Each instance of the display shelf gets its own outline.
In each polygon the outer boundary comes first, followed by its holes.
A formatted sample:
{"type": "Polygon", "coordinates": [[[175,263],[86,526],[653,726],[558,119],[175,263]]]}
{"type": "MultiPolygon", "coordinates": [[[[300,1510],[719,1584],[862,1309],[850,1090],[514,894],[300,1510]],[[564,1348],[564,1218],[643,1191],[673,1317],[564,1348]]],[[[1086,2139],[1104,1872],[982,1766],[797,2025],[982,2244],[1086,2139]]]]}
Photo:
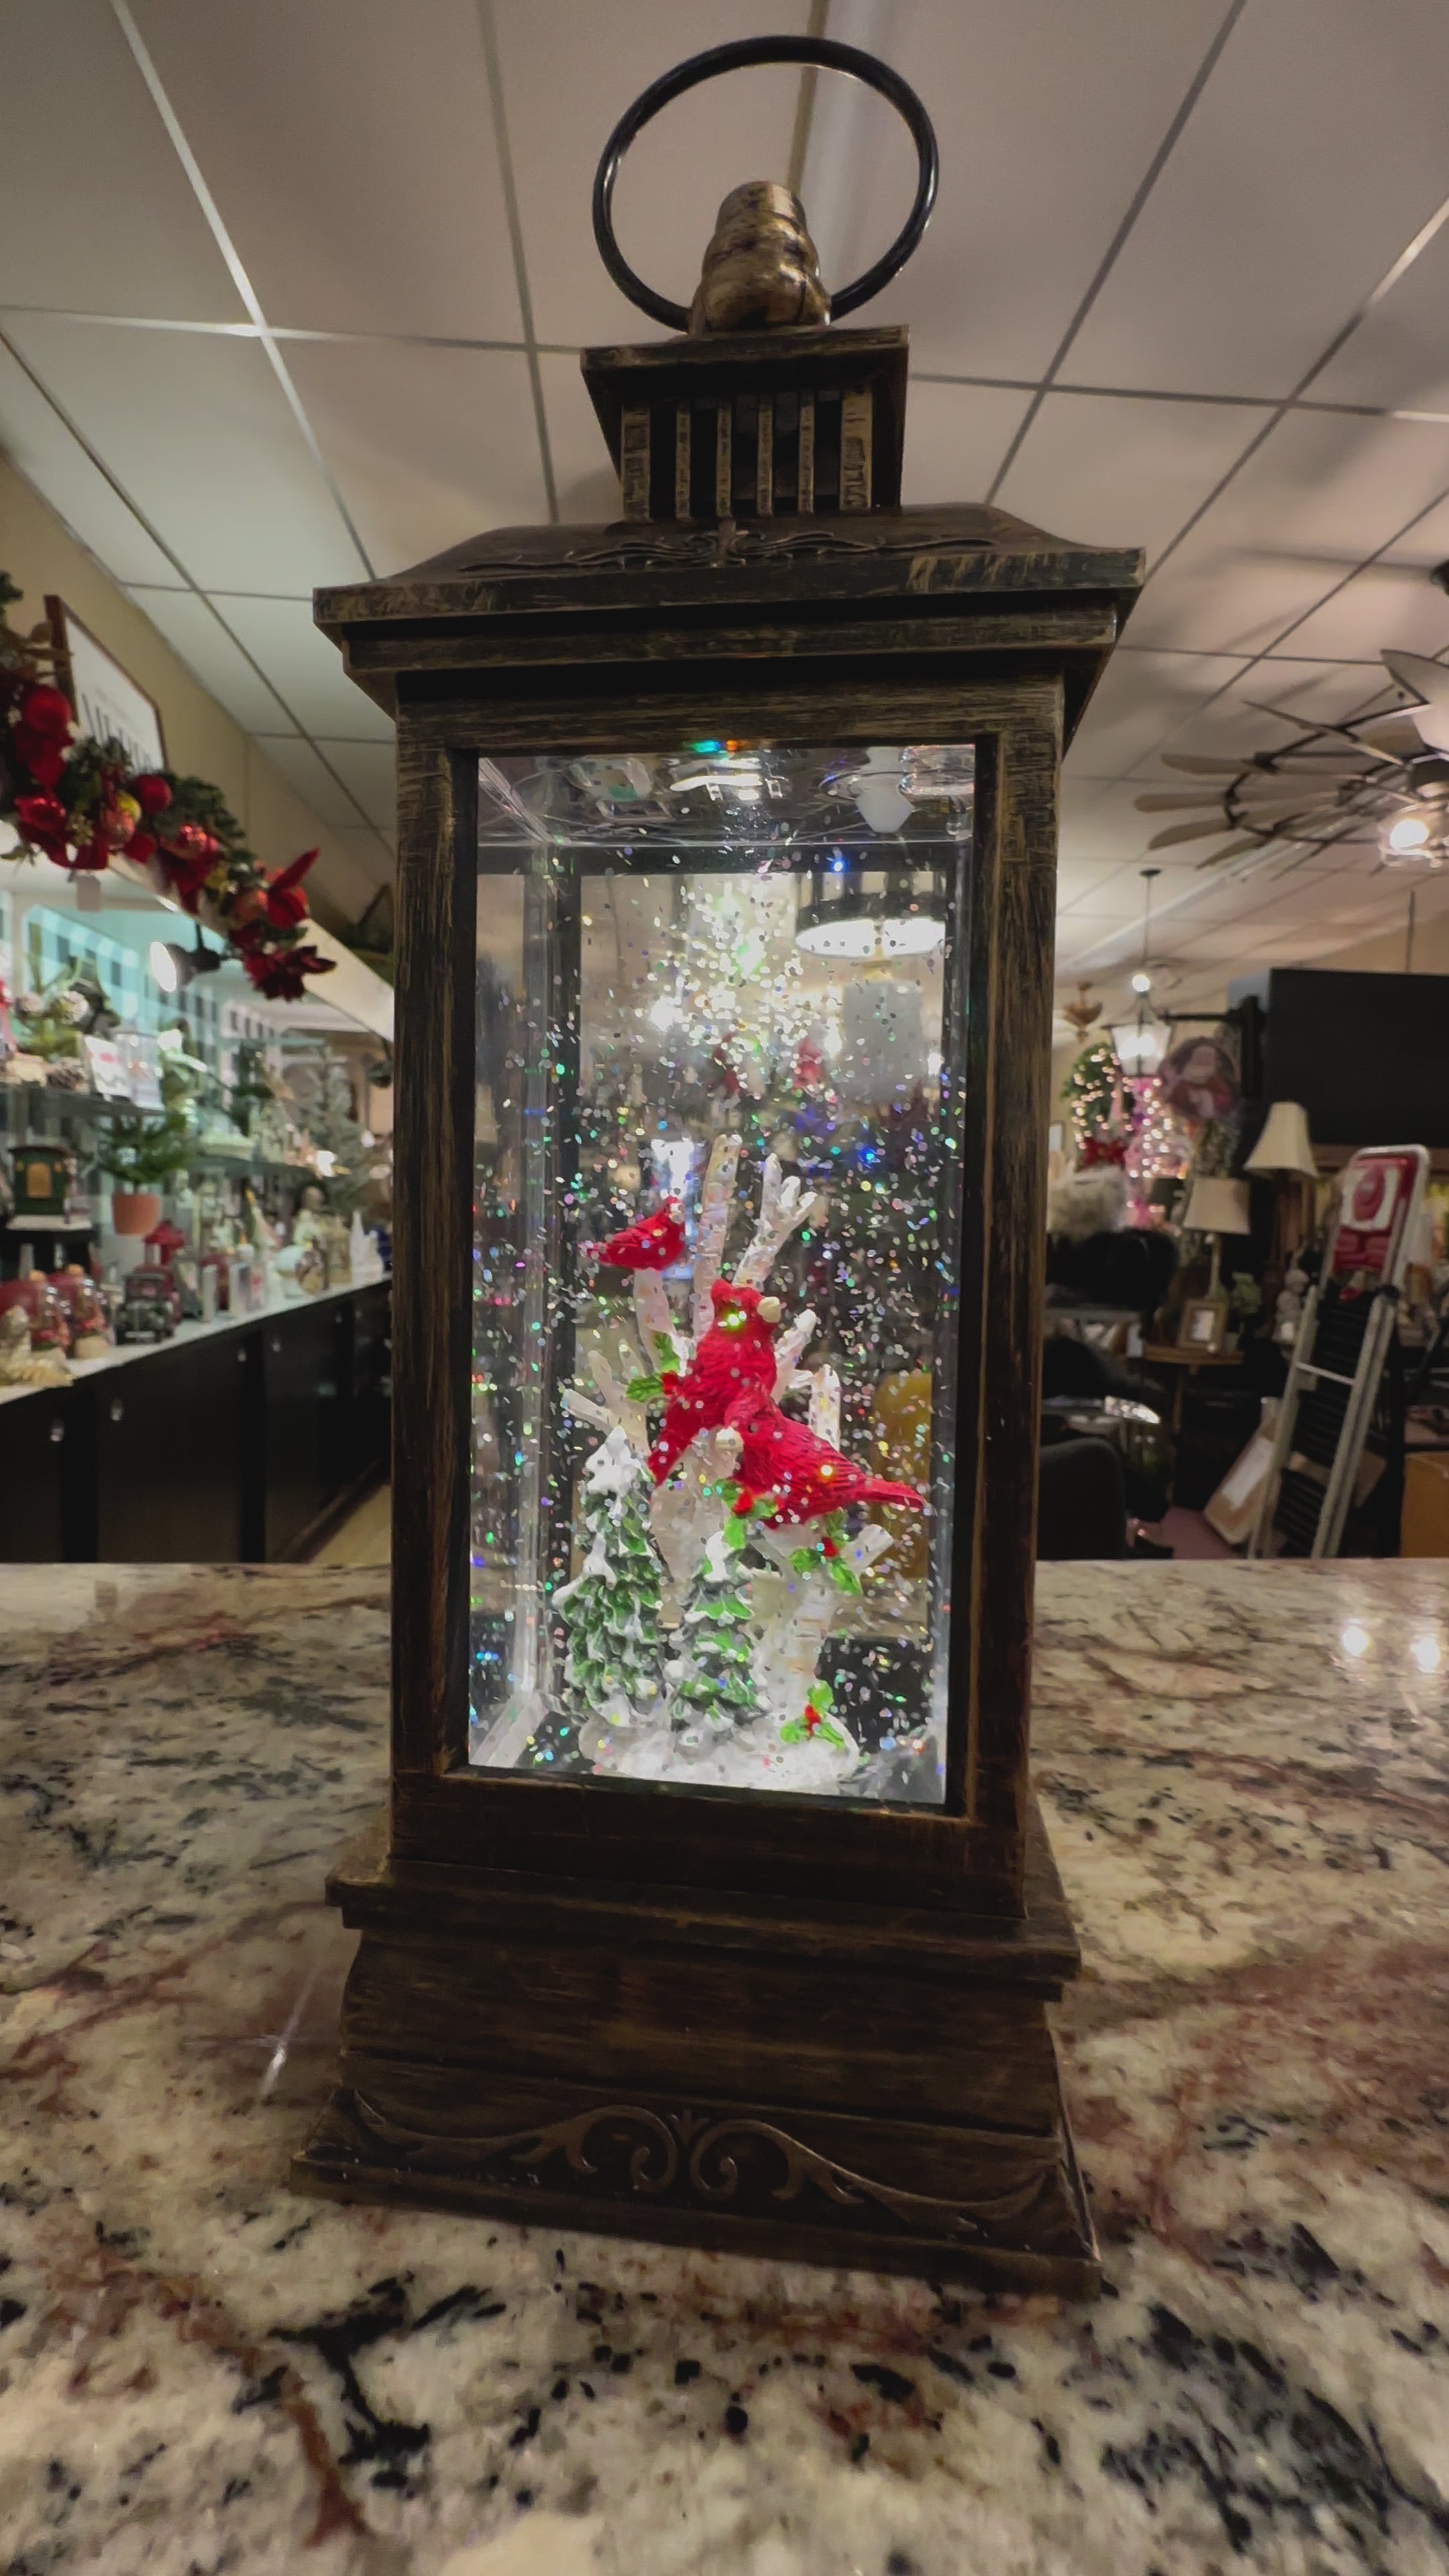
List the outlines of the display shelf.
{"type": "Polygon", "coordinates": [[[390,1407],[390,1281],[384,1276],[254,1312],[184,1325],[165,1343],[124,1345],[96,1361],[74,1364],[64,1386],[0,1390],[7,1477],[0,1480],[0,1561],[269,1560],[302,1556],[387,1472],[390,1407]]]}

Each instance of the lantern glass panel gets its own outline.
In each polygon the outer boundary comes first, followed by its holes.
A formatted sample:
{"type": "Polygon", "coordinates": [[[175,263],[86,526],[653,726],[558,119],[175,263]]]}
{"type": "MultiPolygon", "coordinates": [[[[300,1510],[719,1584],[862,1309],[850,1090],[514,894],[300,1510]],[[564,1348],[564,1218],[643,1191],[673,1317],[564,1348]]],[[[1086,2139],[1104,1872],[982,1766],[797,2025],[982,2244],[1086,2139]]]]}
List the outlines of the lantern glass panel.
{"type": "Polygon", "coordinates": [[[973,766],[970,745],[809,747],[704,740],[651,755],[514,757],[480,764],[472,1421],[470,1761],[534,1776],[938,1806],[943,1801],[957,1480],[956,1430],[963,1090],[973,766]]]}

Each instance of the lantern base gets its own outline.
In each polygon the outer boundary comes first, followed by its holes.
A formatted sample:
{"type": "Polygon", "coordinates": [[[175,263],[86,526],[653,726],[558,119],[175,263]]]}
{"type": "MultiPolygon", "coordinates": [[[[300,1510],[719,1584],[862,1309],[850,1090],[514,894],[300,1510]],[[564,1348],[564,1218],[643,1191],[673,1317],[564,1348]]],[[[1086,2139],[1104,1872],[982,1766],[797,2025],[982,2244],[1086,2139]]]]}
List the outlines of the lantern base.
{"type": "Polygon", "coordinates": [[[1031,1838],[1026,1920],[1004,1924],[935,1913],[775,1902],[537,1882],[389,1865],[382,1828],[350,1849],[328,1892],[363,1934],[348,1981],[340,2079],[293,2173],[300,2186],[346,2198],[424,2203],[535,2224],[612,2232],[753,2255],[1091,2296],[1101,2284],[1096,2244],[1069,2133],[1045,2008],[1078,1961],[1062,1894],[1038,1819],[1031,1838]]]}

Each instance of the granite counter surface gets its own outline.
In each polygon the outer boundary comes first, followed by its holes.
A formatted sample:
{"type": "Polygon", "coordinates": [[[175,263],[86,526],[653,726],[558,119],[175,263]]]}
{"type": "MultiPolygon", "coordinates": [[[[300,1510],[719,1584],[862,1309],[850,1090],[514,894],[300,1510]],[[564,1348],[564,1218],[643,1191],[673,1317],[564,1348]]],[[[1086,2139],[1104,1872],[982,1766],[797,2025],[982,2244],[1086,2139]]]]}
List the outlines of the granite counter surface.
{"type": "Polygon", "coordinates": [[[939,2293],[931,2287],[297,2198],[286,2169],[325,2093],[350,1937],[320,1901],[323,1872],[382,1786],[386,1644],[385,1578],[343,1571],[63,1568],[0,1573],[0,2570],[162,2576],[888,2576],[1183,2576],[1184,2570],[1436,2576],[1449,2557],[1449,1566],[1259,1568],[1234,1565],[1048,1567],[1039,1590],[1036,1769],[1083,1943],[1087,1970],[1059,2015],[1068,2097],[1105,2244],[1109,2292],[1096,2307],[939,2293]]]}

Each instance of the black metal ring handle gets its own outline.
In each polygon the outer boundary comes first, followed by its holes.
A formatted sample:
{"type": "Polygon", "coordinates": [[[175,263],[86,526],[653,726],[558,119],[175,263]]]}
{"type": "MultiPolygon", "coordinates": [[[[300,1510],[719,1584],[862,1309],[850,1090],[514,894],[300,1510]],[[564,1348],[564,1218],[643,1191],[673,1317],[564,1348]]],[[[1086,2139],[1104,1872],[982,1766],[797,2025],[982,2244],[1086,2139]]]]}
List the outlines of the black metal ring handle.
{"type": "Polygon", "coordinates": [[[833,320],[863,306],[887,285],[914,252],[930,218],[938,186],[939,158],[934,129],[919,97],[898,74],[862,49],[828,39],[781,36],[737,41],[714,47],[688,59],[645,90],[613,129],[598,165],[593,188],[593,229],[599,253],[610,276],[630,301],[655,319],[679,333],[688,330],[688,309],[655,293],[634,272],[619,249],[612,222],[613,192],[623,156],[647,123],[678,97],[717,75],[764,64],[793,63],[841,72],[876,90],[899,112],[913,137],[918,156],[918,184],[909,217],[894,243],[873,266],[830,301],[833,320]]]}

